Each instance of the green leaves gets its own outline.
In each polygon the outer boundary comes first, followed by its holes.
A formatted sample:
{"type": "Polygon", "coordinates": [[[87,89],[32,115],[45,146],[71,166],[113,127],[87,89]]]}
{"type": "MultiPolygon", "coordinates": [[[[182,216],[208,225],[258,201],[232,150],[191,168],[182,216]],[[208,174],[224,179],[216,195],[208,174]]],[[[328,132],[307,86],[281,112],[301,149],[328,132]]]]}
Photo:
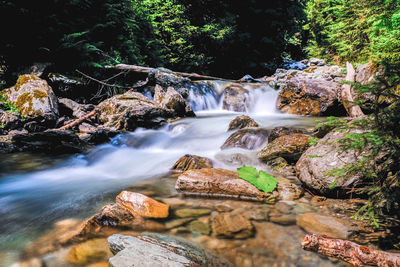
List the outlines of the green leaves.
{"type": "Polygon", "coordinates": [[[251,166],[244,166],[242,167],[237,169],[238,174],[239,178],[240,178],[247,181],[252,184],[260,190],[267,193],[272,193],[270,192],[274,191],[277,186],[278,182],[274,177],[261,170],[258,173],[257,169],[251,166]]]}

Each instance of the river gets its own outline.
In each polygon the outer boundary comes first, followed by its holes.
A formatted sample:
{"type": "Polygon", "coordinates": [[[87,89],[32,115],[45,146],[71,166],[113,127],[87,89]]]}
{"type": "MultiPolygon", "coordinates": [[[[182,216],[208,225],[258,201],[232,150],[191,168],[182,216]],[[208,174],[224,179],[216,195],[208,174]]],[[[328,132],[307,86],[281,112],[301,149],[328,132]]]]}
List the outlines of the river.
{"type": "MultiPolygon", "coordinates": [[[[227,132],[228,124],[238,113],[222,110],[222,95],[223,82],[213,82],[214,89],[199,94],[191,89],[189,99],[198,117],[184,119],[170,123],[164,127],[156,130],[138,129],[134,132],[117,136],[108,144],[101,145],[86,154],[57,158],[53,158],[44,155],[38,158],[43,161],[43,166],[19,168],[17,164],[10,164],[9,169],[3,164],[3,169],[0,175],[0,216],[2,220],[0,227],[0,256],[3,265],[7,266],[16,259],[25,246],[51,227],[54,222],[66,218],[85,218],[91,215],[123,189],[146,179],[153,179],[165,175],[177,159],[187,153],[211,158],[215,166],[234,170],[244,164],[257,166],[256,152],[237,148],[221,151],[220,147],[232,132],[227,132]]],[[[249,85],[250,92],[247,105],[247,113],[264,128],[270,129],[277,126],[310,126],[314,124],[314,119],[278,113],[274,107],[279,92],[266,85],[249,85]]],[[[19,157],[15,154],[12,161],[18,161],[19,157]]]]}

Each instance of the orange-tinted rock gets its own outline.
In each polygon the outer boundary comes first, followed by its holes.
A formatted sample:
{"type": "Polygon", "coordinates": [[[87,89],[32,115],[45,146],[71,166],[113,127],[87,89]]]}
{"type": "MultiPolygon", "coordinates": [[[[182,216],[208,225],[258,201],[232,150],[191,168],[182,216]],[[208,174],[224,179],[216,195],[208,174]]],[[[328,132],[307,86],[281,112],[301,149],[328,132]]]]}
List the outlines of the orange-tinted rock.
{"type": "Polygon", "coordinates": [[[136,216],[136,215],[147,218],[164,218],[168,217],[169,211],[169,205],[164,204],[146,196],[142,194],[126,191],[122,191],[116,198],[116,203],[121,206],[127,209],[132,215],[136,216]]]}
{"type": "Polygon", "coordinates": [[[68,261],[75,264],[84,265],[97,262],[103,260],[107,260],[108,257],[113,255],[109,249],[107,239],[103,238],[103,239],[96,238],[98,239],[92,239],[85,242],[72,247],[68,254],[68,261]]]}
{"type": "Polygon", "coordinates": [[[242,115],[237,117],[229,123],[228,131],[242,129],[242,128],[253,127],[257,127],[259,126],[257,122],[256,122],[250,117],[246,115],[242,115]]]}
{"type": "Polygon", "coordinates": [[[177,180],[175,187],[177,191],[185,194],[189,194],[213,196],[221,196],[255,200],[262,201],[271,197],[271,194],[264,193],[251,184],[244,180],[238,178],[237,173],[238,172],[222,169],[213,168],[211,169],[189,170],[180,175],[177,180]]]}

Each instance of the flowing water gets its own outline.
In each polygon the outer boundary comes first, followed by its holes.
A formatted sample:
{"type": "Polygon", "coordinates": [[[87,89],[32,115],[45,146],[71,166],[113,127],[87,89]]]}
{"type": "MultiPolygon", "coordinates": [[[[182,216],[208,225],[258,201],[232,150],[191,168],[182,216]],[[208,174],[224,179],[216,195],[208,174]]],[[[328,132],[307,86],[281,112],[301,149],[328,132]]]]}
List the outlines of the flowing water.
{"type": "MultiPolygon", "coordinates": [[[[234,169],[243,164],[257,165],[255,151],[236,149],[221,151],[220,147],[231,133],[227,132],[228,124],[238,113],[222,110],[222,94],[223,82],[208,82],[208,86],[201,84],[189,90],[189,99],[198,117],[182,119],[157,130],[138,129],[134,132],[115,137],[111,143],[99,146],[88,154],[56,159],[42,157],[49,165],[22,169],[3,169],[0,174],[0,217],[2,218],[0,226],[0,257],[3,263],[13,261],[26,244],[51,227],[55,221],[65,218],[85,218],[97,211],[105,202],[109,201],[122,189],[146,179],[153,179],[165,175],[176,160],[186,153],[212,158],[216,167],[234,169]]],[[[272,128],[278,126],[311,126],[314,120],[279,113],[274,109],[278,92],[265,85],[248,85],[249,93],[246,112],[264,128],[272,128]]]]}

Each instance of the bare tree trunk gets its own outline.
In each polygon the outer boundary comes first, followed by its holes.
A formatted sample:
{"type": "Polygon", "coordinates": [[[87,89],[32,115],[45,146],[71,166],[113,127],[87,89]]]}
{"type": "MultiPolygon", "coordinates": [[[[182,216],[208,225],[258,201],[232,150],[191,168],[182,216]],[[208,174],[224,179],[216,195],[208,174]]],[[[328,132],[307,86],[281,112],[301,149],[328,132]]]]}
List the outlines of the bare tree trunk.
{"type": "Polygon", "coordinates": [[[330,257],[334,257],[347,262],[355,266],[363,266],[394,267],[400,267],[400,253],[393,253],[372,249],[365,246],[361,246],[353,242],[347,240],[335,239],[325,236],[320,236],[312,234],[307,234],[302,243],[303,249],[321,254],[330,257]]]}
{"type": "Polygon", "coordinates": [[[75,120],[72,122],[59,128],[59,130],[66,130],[80,124],[87,119],[88,119],[96,114],[96,112],[98,111],[94,110],[88,113],[84,116],[75,120]]]}
{"type": "MultiPolygon", "coordinates": [[[[137,72],[144,73],[148,73],[153,70],[153,68],[134,65],[120,64],[113,66],[106,67],[110,69],[125,70],[137,72]]],[[[191,73],[177,72],[173,71],[173,73],[175,73],[181,76],[199,80],[227,80],[227,79],[215,77],[210,76],[200,75],[196,73],[191,73]]]]}
{"type": "MultiPolygon", "coordinates": [[[[350,117],[356,117],[363,116],[364,114],[359,106],[354,104],[354,99],[351,91],[351,85],[349,84],[344,84],[343,86],[342,84],[341,97],[342,101],[345,108],[347,112],[350,117]]],[[[355,70],[352,64],[348,62],[346,62],[347,76],[346,74],[345,80],[351,82],[355,82],[355,77],[356,75],[355,70]]]]}

